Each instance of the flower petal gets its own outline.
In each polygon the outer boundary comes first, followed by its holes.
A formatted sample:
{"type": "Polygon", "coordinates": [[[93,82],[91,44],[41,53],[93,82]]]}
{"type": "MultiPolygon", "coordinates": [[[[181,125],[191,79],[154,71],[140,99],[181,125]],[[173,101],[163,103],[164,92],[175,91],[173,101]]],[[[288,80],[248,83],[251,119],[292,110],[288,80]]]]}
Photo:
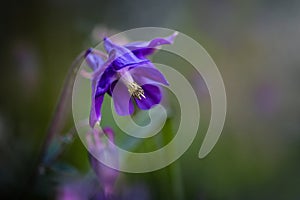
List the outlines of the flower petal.
{"type": "Polygon", "coordinates": [[[166,85],[170,85],[164,76],[157,68],[150,64],[147,65],[143,65],[138,67],[131,68],[130,71],[129,71],[135,81],[140,85],[152,83],[154,84],[159,83],[166,85]]]}
{"type": "Polygon", "coordinates": [[[109,67],[111,67],[115,70],[119,70],[127,66],[141,64],[151,62],[147,59],[141,59],[137,57],[128,49],[124,47],[117,45],[112,42],[107,38],[104,38],[104,46],[106,50],[109,54],[113,51],[115,51],[115,56],[113,61],[109,67]]]}
{"type": "Polygon", "coordinates": [[[147,84],[146,84],[142,86],[142,87],[144,91],[145,98],[140,99],[136,98],[135,99],[136,102],[138,107],[143,110],[147,110],[154,106],[155,105],[160,103],[162,97],[161,92],[159,88],[159,87],[153,85],[147,84]]]}
{"type": "Polygon", "coordinates": [[[114,133],[111,128],[107,127],[101,131],[97,128],[92,129],[92,131],[87,134],[87,140],[89,151],[88,157],[92,168],[104,187],[104,191],[106,195],[112,195],[113,187],[119,175],[119,171],[115,169],[111,168],[107,166],[98,160],[104,161],[104,163],[111,164],[115,167],[119,167],[119,157],[117,149],[114,143],[114,133]],[[107,135],[110,141],[104,142],[103,134],[107,135]]]}
{"type": "Polygon", "coordinates": [[[92,75],[94,78],[99,77],[100,77],[105,70],[109,67],[115,58],[115,52],[116,51],[112,50],[109,55],[108,59],[103,63],[102,67],[95,70],[92,74],[92,75]]]}
{"type": "Polygon", "coordinates": [[[171,44],[173,43],[176,36],[177,36],[178,32],[174,32],[173,34],[167,37],[163,38],[156,38],[150,41],[146,42],[135,42],[125,45],[126,48],[132,51],[132,53],[136,55],[137,57],[142,59],[149,55],[153,54],[156,49],[156,47],[167,44],[171,44]]]}
{"type": "Polygon", "coordinates": [[[97,96],[97,88],[95,88],[96,82],[97,81],[93,81],[92,84],[92,88],[91,105],[89,121],[90,126],[92,127],[96,126],[94,125],[101,120],[101,108],[103,101],[105,92],[100,93],[99,92],[97,96]]]}
{"type": "Polygon", "coordinates": [[[124,116],[133,114],[134,110],[134,108],[132,100],[127,88],[121,81],[116,81],[112,86],[112,96],[116,113],[121,116],[124,116]]]}
{"type": "Polygon", "coordinates": [[[116,80],[115,73],[117,73],[110,68],[106,68],[106,70],[98,77],[94,77],[92,81],[92,101],[91,106],[90,117],[89,121],[91,127],[94,127],[95,123],[101,120],[101,108],[104,96],[110,87],[111,83],[116,80]]]}
{"type": "Polygon", "coordinates": [[[104,63],[103,59],[98,55],[93,52],[95,51],[91,48],[90,48],[86,51],[85,55],[85,59],[88,66],[94,71],[100,68],[101,68],[104,63]]]}
{"type": "MultiPolygon", "coordinates": [[[[100,76],[98,83],[97,88],[100,88],[105,89],[105,92],[109,87],[116,79],[116,72],[111,68],[106,68],[105,70],[100,76]]],[[[95,79],[97,79],[96,76],[95,79]]]]}

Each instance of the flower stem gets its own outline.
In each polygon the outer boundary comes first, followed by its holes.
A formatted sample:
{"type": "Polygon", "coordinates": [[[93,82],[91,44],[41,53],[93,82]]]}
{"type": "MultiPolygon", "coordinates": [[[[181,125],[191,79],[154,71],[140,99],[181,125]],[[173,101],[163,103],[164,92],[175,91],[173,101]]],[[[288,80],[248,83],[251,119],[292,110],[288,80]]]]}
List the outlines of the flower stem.
{"type": "Polygon", "coordinates": [[[34,186],[37,176],[43,172],[44,168],[43,163],[43,159],[55,135],[60,133],[66,120],[67,112],[69,107],[68,105],[70,100],[75,79],[80,66],[81,61],[83,60],[85,51],[78,55],[71,65],[69,69],[66,77],[57,103],[47,130],[36,161],[34,165],[32,173],[29,181],[33,182],[27,186],[34,186]]]}
{"type": "Polygon", "coordinates": [[[79,65],[83,58],[85,52],[81,52],[76,58],[71,65],[69,69],[65,80],[55,109],[48,128],[46,134],[44,141],[41,148],[41,152],[38,160],[38,164],[42,164],[42,160],[44,155],[47,151],[48,148],[51,143],[52,139],[54,135],[60,133],[63,127],[65,120],[68,106],[71,96],[73,87],[77,72],[78,72],[80,65],[79,65]]]}

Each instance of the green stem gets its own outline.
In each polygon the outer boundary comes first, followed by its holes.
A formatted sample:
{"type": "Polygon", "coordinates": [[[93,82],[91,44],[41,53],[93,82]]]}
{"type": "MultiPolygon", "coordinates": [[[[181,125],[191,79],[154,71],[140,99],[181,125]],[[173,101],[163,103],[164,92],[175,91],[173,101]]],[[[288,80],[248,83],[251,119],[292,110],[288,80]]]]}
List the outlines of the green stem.
{"type": "Polygon", "coordinates": [[[181,169],[180,162],[178,159],[177,161],[173,163],[170,167],[171,177],[172,181],[172,185],[175,199],[177,200],[181,200],[185,199],[184,194],[184,187],[182,178],[181,173],[181,169]]]}

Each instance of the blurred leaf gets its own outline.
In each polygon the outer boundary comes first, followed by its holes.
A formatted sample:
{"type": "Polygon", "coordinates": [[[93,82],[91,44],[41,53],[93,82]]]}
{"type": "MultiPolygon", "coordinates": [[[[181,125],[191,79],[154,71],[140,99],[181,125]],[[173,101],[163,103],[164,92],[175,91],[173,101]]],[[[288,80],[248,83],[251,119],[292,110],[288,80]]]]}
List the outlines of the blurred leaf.
{"type": "Polygon", "coordinates": [[[44,158],[43,159],[43,164],[45,165],[49,165],[62,153],[66,146],[72,142],[73,140],[73,133],[71,132],[63,136],[57,136],[54,138],[53,139],[46,153],[44,158]]]}
{"type": "Polygon", "coordinates": [[[63,162],[59,162],[55,163],[51,165],[51,169],[55,172],[60,174],[77,175],[79,174],[79,171],[73,166],[67,163],[63,162]]]}

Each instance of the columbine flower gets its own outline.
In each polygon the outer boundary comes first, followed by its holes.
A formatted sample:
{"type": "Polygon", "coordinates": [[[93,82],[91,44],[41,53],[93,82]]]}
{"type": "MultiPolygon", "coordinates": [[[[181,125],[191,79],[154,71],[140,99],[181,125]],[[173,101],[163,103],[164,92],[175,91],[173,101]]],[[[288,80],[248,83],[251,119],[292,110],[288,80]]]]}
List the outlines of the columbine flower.
{"type": "Polygon", "coordinates": [[[101,106],[106,92],[111,96],[112,96],[116,113],[122,116],[132,114],[134,111],[134,107],[133,102],[135,101],[138,107],[143,110],[147,110],[155,105],[160,103],[162,97],[160,89],[158,85],[160,84],[169,85],[163,74],[157,69],[155,67],[147,57],[148,56],[154,53],[157,47],[161,45],[174,43],[173,42],[177,34],[177,33],[165,38],[157,38],[147,42],[136,42],[121,46],[114,43],[107,38],[104,38],[104,47],[108,54],[108,58],[101,52],[94,49],[89,49],[86,53],[85,58],[88,65],[93,71],[91,76],[92,82],[92,99],[90,115],[90,126],[92,127],[101,120],[101,106]]]}
{"type": "Polygon", "coordinates": [[[113,196],[113,188],[116,181],[120,172],[115,169],[111,168],[105,165],[96,159],[106,160],[105,161],[111,164],[116,167],[120,166],[119,165],[119,157],[117,149],[114,145],[114,133],[112,129],[107,127],[101,130],[96,126],[87,136],[87,142],[89,150],[93,155],[89,154],[90,162],[91,166],[98,178],[102,186],[104,191],[104,195],[107,197],[113,196]],[[105,140],[104,135],[106,135],[109,141],[105,140]]]}

